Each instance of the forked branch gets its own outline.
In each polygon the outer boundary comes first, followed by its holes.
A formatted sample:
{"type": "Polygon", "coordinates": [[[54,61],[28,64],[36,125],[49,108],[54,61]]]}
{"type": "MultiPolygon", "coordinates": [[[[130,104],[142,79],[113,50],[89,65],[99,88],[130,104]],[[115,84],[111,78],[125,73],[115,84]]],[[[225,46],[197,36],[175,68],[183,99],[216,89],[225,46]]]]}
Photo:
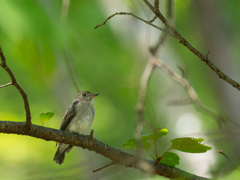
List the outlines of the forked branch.
{"type": "MultiPolygon", "coordinates": [[[[240,90],[240,84],[229,77],[218,68],[209,60],[208,55],[210,53],[207,53],[207,55],[203,55],[201,52],[196,49],[185,39],[181,36],[175,28],[170,25],[166,19],[162,14],[159,9],[152,6],[147,0],[143,0],[145,3],[158,18],[166,25],[179,41],[182,44],[186,47],[197,56],[211,68],[219,77],[220,78],[227,82],[239,90],[240,90]]],[[[155,0],[155,4],[157,4],[158,0],[155,0]]]]}
{"type": "Polygon", "coordinates": [[[98,25],[94,27],[94,29],[98,29],[97,28],[106,24],[108,20],[109,20],[113,17],[117,15],[129,15],[134,17],[140,20],[141,21],[142,21],[150,25],[150,26],[154,26],[153,27],[158,29],[162,31],[164,31],[163,29],[151,23],[155,20],[155,16],[152,20],[148,21],[147,21],[131,13],[123,12],[118,12],[108,17],[103,23],[98,25]]]}
{"type": "Polygon", "coordinates": [[[4,70],[8,73],[11,79],[11,82],[7,84],[0,86],[1,87],[5,87],[9,85],[13,85],[17,88],[21,95],[23,99],[24,103],[24,105],[26,113],[26,129],[24,129],[28,132],[30,131],[31,127],[31,114],[29,105],[27,97],[27,95],[21,87],[17,81],[14,75],[8,66],[7,66],[5,57],[1,48],[0,46],[1,67],[2,66],[4,70]]]}

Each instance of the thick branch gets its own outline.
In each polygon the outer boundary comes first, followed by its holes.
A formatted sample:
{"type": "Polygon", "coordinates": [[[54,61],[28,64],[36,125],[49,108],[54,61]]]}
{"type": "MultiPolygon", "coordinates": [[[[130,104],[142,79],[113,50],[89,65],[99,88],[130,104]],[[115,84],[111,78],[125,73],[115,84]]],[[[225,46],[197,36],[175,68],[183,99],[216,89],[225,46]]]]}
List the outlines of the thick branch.
{"type": "MultiPolygon", "coordinates": [[[[1,66],[6,70],[10,77],[12,81],[11,80],[11,84],[15,86],[18,90],[22,96],[24,103],[24,105],[26,113],[26,131],[30,131],[31,125],[31,116],[30,109],[27,97],[27,95],[21,87],[17,81],[14,75],[8,66],[7,67],[6,60],[2,51],[1,46],[0,48],[0,52],[1,62],[2,60],[1,66]]],[[[8,84],[10,84],[9,82],[8,84]]]]}
{"type": "Polygon", "coordinates": [[[90,141],[90,136],[82,135],[76,133],[72,133],[68,132],[40,126],[35,125],[31,124],[31,132],[27,133],[25,130],[26,126],[26,122],[0,121],[0,133],[16,134],[29,136],[42,139],[48,141],[52,141],[70,144],[76,146],[82,147],[84,149],[88,149],[89,151],[93,151],[106,157],[113,161],[116,164],[128,167],[132,167],[140,170],[149,172],[148,169],[155,170],[151,173],[166,177],[167,178],[176,179],[176,178],[192,180],[207,180],[207,178],[200,177],[186,172],[174,167],[168,166],[160,163],[156,164],[155,161],[144,159],[142,158],[140,159],[135,156],[122,151],[104,143],[94,138],[90,141]]]}
{"type": "Polygon", "coordinates": [[[201,53],[196,49],[185,39],[168,23],[166,19],[161,13],[159,10],[159,9],[154,8],[147,0],[143,0],[146,4],[159,19],[166,25],[179,41],[182,44],[186,47],[197,56],[211,68],[219,77],[220,78],[224,80],[239,90],[240,90],[240,84],[233,80],[224,73],[219,69],[208,59],[208,55],[206,55],[206,56],[201,53]]]}

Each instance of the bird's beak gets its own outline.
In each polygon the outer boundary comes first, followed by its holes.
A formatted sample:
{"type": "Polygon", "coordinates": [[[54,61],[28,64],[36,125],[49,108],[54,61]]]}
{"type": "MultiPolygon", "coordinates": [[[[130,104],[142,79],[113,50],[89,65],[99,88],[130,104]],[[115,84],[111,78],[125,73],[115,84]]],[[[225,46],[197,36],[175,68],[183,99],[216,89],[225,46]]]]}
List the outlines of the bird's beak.
{"type": "Polygon", "coordinates": [[[97,94],[93,94],[90,96],[91,98],[99,95],[99,93],[95,93],[97,94]]]}

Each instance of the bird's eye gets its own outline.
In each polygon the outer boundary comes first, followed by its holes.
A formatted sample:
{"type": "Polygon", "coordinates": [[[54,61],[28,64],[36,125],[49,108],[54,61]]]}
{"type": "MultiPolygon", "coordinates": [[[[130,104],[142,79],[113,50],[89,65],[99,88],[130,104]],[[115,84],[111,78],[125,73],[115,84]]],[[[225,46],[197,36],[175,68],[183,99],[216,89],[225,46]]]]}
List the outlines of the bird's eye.
{"type": "Polygon", "coordinates": [[[86,93],[83,93],[82,96],[85,97],[86,95],[86,93]]]}

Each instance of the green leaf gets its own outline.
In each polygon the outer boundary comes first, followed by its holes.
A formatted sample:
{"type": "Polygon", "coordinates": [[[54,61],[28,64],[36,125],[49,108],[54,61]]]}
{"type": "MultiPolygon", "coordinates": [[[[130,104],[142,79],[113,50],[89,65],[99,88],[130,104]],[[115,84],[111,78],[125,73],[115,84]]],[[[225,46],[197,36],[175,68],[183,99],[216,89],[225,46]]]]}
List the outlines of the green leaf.
{"type": "MultiPolygon", "coordinates": [[[[133,139],[129,139],[128,141],[121,145],[125,148],[128,149],[137,149],[137,141],[134,137],[133,139]]],[[[144,150],[149,151],[151,148],[151,144],[146,141],[142,141],[142,147],[144,150]]]]}
{"type": "Polygon", "coordinates": [[[179,165],[179,161],[180,159],[178,155],[172,152],[167,152],[167,154],[162,158],[160,162],[167,165],[174,167],[177,165],[179,165]]]}
{"type": "Polygon", "coordinates": [[[135,138],[131,139],[128,140],[128,141],[121,145],[125,148],[128,149],[137,149],[137,142],[135,138]]]}
{"type": "Polygon", "coordinates": [[[185,137],[187,138],[178,138],[171,140],[172,144],[171,149],[179,150],[180,151],[190,153],[203,153],[207,151],[207,150],[211,150],[212,148],[203,144],[200,143],[204,141],[205,140],[201,138],[197,139],[189,137],[185,137]]]}
{"type": "MultiPolygon", "coordinates": [[[[166,129],[159,128],[157,129],[152,133],[146,134],[142,136],[142,147],[145,151],[149,151],[151,148],[151,143],[148,143],[148,140],[154,140],[155,142],[161,137],[167,134],[168,132],[168,130],[166,129]]],[[[129,149],[137,149],[137,141],[134,137],[133,139],[130,139],[122,145],[124,148],[129,149]]]]}
{"type": "Polygon", "coordinates": [[[168,131],[167,129],[162,128],[158,128],[152,133],[150,133],[142,136],[143,141],[150,139],[154,140],[155,142],[161,137],[165,135],[167,135],[168,131]]]}
{"type": "Polygon", "coordinates": [[[146,151],[148,152],[151,148],[151,143],[148,143],[147,140],[142,139],[142,148],[146,151]]]}
{"type": "Polygon", "coordinates": [[[41,113],[39,117],[41,122],[42,122],[42,126],[44,124],[51,119],[54,115],[55,110],[54,112],[53,110],[53,112],[41,113]]]}

